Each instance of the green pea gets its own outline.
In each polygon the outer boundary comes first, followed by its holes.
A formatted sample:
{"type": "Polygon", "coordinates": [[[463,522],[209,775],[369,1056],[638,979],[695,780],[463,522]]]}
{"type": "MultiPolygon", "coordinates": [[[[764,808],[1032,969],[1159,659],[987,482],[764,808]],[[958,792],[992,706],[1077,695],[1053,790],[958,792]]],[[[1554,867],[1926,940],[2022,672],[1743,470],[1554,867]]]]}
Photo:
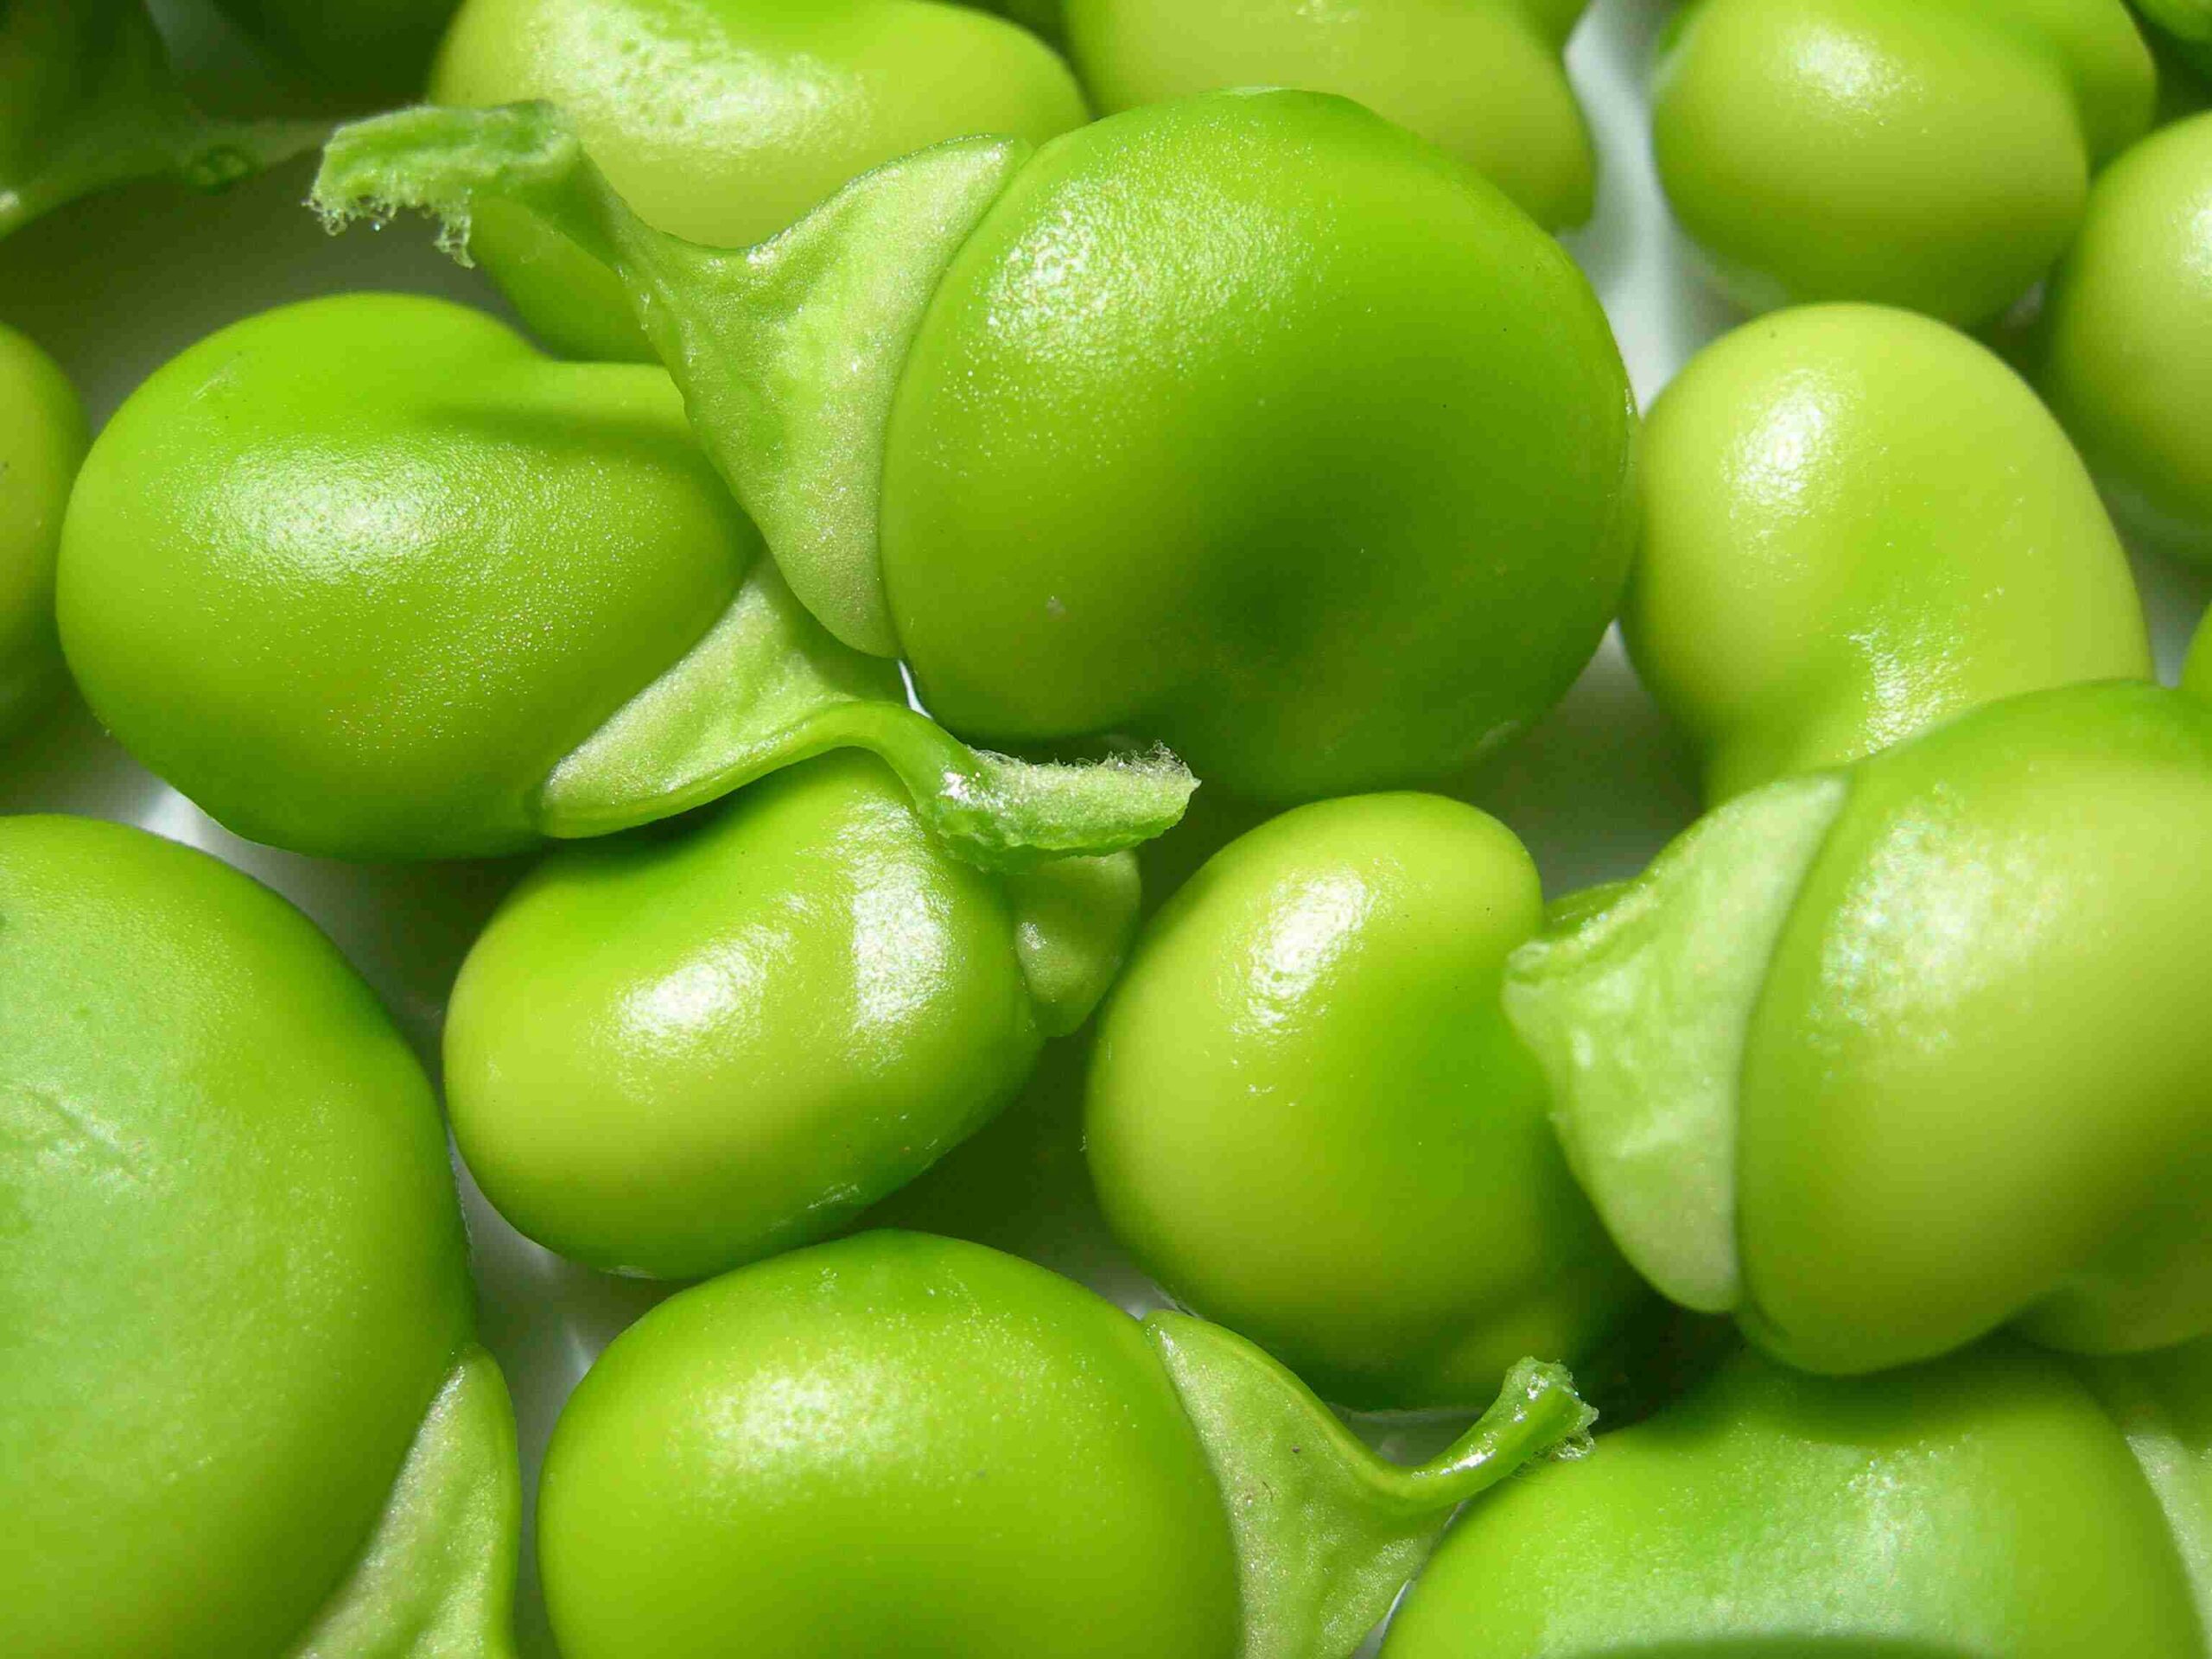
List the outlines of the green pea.
{"type": "Polygon", "coordinates": [[[1260,0],[1071,0],[1065,10],[1070,54],[1096,105],[1109,112],[1224,87],[1278,86],[1339,93],[1409,129],[1490,178],[1535,219],[1549,228],[1583,223],[1592,210],[1595,165],[1589,133],[1564,72],[1562,52],[1587,0],[1370,0],[1369,4],[1317,6],[1260,0]]]}
{"type": "Polygon", "coordinates": [[[2212,1449],[2203,1419],[2212,1392],[2202,1355],[2109,1368],[2095,1390],[2035,1350],[2000,1343],[1895,1376],[1845,1381],[1802,1376],[1747,1353],[1656,1421],[1610,1437],[1586,1464],[1537,1471],[1478,1508],[1449,1535],[1393,1624],[1384,1659],[1491,1659],[1505,1655],[1585,1659],[1635,1652],[1677,1659],[1814,1653],[2056,1659],[2123,1653],[2133,1659],[2198,1659],[2207,1649],[2191,1574],[2202,1574],[2201,1529],[2212,1449]]]}
{"type": "Polygon", "coordinates": [[[0,740],[10,735],[53,698],[63,682],[63,670],[53,620],[54,562],[63,511],[86,442],[86,420],[73,389],[58,366],[29,340],[0,324],[0,740]]]}
{"type": "MultiPolygon", "coordinates": [[[[448,34],[428,90],[433,102],[483,106],[542,98],[560,106],[605,176],[647,223],[696,242],[732,247],[756,243],[783,229],[859,173],[936,142],[983,131],[1042,142],[1084,121],[1084,100],[1069,70],[1052,51],[1020,29],[935,0],[466,0],[448,34]]],[[[474,218],[468,244],[533,329],[563,353],[650,360],[653,349],[633,319],[620,282],[598,262],[517,207],[492,201],[474,218]]]]}
{"type": "Polygon", "coordinates": [[[896,779],[873,757],[839,755],[786,771],[743,792],[673,836],[587,844],[550,858],[506,900],[465,962],[448,1012],[445,1072],[455,1137],[484,1192],[524,1233],[601,1268],[694,1278],[825,1236],[914,1176],[999,1112],[1027,1078],[1044,1039],[1083,1020],[1120,963],[1135,925],[1138,885],[1134,857],[1063,861],[1020,877],[989,874],[951,857],[927,831],[896,779]]]}
{"type": "Polygon", "coordinates": [[[1491,1397],[1507,1367],[1528,1351],[1580,1363],[1619,1322],[1638,1288],[1559,1155],[1543,1077],[1506,1022],[1497,1000],[1507,956],[1540,930],[1542,906],[1535,867],[1508,829],[1476,810],[1435,796],[1360,797],[1298,808],[1243,836],[1208,862],[1150,925],[1103,1020],[1090,1085],[1084,1142],[1103,1208],[1118,1238],[1179,1302],[1255,1340],[1333,1401],[1363,1408],[1466,1406],[1491,1397]]]}
{"type": "Polygon", "coordinates": [[[927,705],[955,731],[1008,746],[1122,733],[1166,742],[1224,792],[1281,802],[1449,777],[1531,721],[1568,686],[1602,636],[1626,570],[1631,399],[1602,310],[1566,254],[1492,188],[1412,136],[1340,98],[1266,92],[1207,96],[1124,112],[1041,147],[980,139],[937,147],[868,175],[762,249],[727,255],[652,232],[620,203],[556,118],[543,110],[410,111],[347,128],[329,147],[315,200],[333,217],[410,202],[454,215],[497,199],[523,205],[616,267],[685,391],[695,423],[802,602],[849,645],[907,658],[927,705]]]}
{"type": "Polygon", "coordinates": [[[131,829],[66,817],[0,818],[0,1622],[18,1659],[151,1659],[185,1653],[369,1659],[434,1641],[441,1652],[506,1653],[519,1501],[512,1417],[498,1370],[474,1341],[466,1246],[435,1097],[414,1057],[337,950],[283,900],[214,860],[131,829]]]}
{"type": "Polygon", "coordinates": [[[2125,554],[2080,459],[2034,394],[1994,354],[1945,327],[1906,313],[1859,305],[1789,310],[1744,327],[1703,350],[1653,405],[1638,457],[1643,537],[1622,621],[1640,677],[1701,751],[1707,797],[1716,803],[1789,773],[1846,764],[1974,706],[2019,692],[2078,681],[2152,677],[2145,616],[2125,554]]]}
{"type": "Polygon", "coordinates": [[[1703,818],[1637,881],[1575,901],[1508,967],[1506,1009],[1546,1067],[1568,1158],[1628,1258],[1677,1302],[1735,1315],[1756,1342],[1790,1364],[1822,1372],[1860,1372],[1940,1355],[2005,1324],[2067,1351],[2122,1353],[2175,1343],[2212,1329],[2212,1033],[2200,1005],[2212,963],[2212,709],[2156,686],[2109,683],[2033,692],[1976,710],[1852,769],[1770,785],[1703,818]]]}
{"type": "Polygon", "coordinates": [[[2182,680],[2182,690],[2193,693],[2209,702],[2212,702],[2212,626],[2201,621],[2185,662],[2182,680]]]}
{"type": "Polygon", "coordinates": [[[1050,41],[1059,42],[1065,35],[1064,0],[962,0],[962,3],[1010,18],[1050,41]]]}
{"type": "Polygon", "coordinates": [[[1671,24],[1654,87],[1654,142],[1662,183],[1682,225],[1717,262],[1724,285],[1750,306],[1853,298],[1906,307],[1962,326],[1990,322],[2031,288],[2065,249],[2080,221],[2091,174],[2148,128],[2157,89],[2152,57],[2121,0],[1697,0],[1671,24]]]}
{"type": "Polygon", "coordinates": [[[2212,4],[2206,0],[2137,0],[2139,11],[2194,65],[2212,74],[2212,4]]]}
{"type": "Polygon", "coordinates": [[[781,1256],[687,1291],[653,1310],[610,1346],[568,1402],[547,1454],[538,1507],[542,1573],[555,1630],[566,1659],[702,1659],[742,1648],[799,1659],[883,1659],[923,1652],[950,1658],[1346,1659],[1417,1565],[1453,1506],[1537,1455],[1579,1452],[1589,1416],[1555,1369],[1524,1364],[1490,1414],[1441,1458],[1414,1470],[1384,1464],[1265,1356],[1200,1320],[1160,1313],[1141,1325],[1071,1281],[982,1247],[915,1234],[880,1231],[781,1256]]]}
{"type": "Polygon", "coordinates": [[[442,30],[454,15],[459,0],[216,0],[221,10],[323,86],[391,101],[406,101],[418,93],[442,30]]]}
{"type": "Polygon", "coordinates": [[[204,190],[219,188],[313,147],[327,130],[318,124],[289,121],[229,121],[201,113],[179,89],[143,0],[11,0],[0,16],[0,238],[68,200],[141,177],[172,179],[204,190]]]}
{"type": "Polygon", "coordinates": [[[2042,378],[2047,395],[2133,530],[2199,563],[2212,562],[2212,448],[2204,435],[2212,424],[2212,115],[2201,115],[2156,134],[2120,158],[2096,184],[2078,239],[2053,283],[2045,315],[2042,378]]]}
{"type": "Polygon", "coordinates": [[[619,829],[687,810],[791,760],[850,743],[888,755],[936,830],[982,862],[1116,850],[1174,821],[1191,784],[1176,767],[1045,768],[970,754],[906,707],[896,667],[839,646],[797,605],[688,431],[677,389],[655,366],[556,363],[481,313],[428,299],[358,294],[290,306],[234,325],[183,353],[134,393],[95,442],[69,505],[60,556],[57,603],[62,647],[92,709],[138,758],[238,833],[302,851],[352,858],[469,857],[619,829]]]}

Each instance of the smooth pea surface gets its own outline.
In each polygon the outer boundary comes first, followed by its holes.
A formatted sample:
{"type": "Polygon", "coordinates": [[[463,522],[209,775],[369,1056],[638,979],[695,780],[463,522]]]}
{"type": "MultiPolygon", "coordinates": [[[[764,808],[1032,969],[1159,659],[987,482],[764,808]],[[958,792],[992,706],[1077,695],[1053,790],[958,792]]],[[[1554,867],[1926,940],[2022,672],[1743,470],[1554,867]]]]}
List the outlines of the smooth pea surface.
{"type": "Polygon", "coordinates": [[[882,1659],[926,1653],[950,1659],[1229,1658],[1236,1650],[1237,1597],[1229,1535],[1212,1475],[1166,1375],[1134,1321],[1069,1281],[981,1247],[912,1234],[873,1233],[753,1266],[677,1295],[619,1338],[579,1387],[560,1421],[546,1463],[539,1510],[542,1568],[556,1630],[568,1659],[709,1659],[743,1645],[795,1659],[882,1659]]]}
{"type": "Polygon", "coordinates": [[[1539,222],[1551,227],[1583,222],[1592,211],[1595,169],[1589,136],[1564,72],[1561,52],[1586,0],[1323,0],[1322,3],[1286,4],[1281,0],[1075,0],[1065,9],[1069,49],[1086,90],[1103,113],[1229,86],[1279,86],[1340,93],[1408,129],[1483,173],[1539,222]]]}
{"type": "Polygon", "coordinates": [[[1084,1137],[1102,1205],[1119,1238],[1180,1301],[1262,1344],[1331,1399],[1361,1407],[1466,1406],[1489,1398],[1507,1367],[1528,1352],[1574,1363],[1586,1357],[1636,1296],[1636,1283],[1573,1181],[1551,1133],[1545,1084],[1497,1005],[1505,956],[1538,929],[1542,906],[1535,868],[1508,829],[1474,809],[1438,797],[1406,794],[1356,798],[1296,809],[1241,838],[1205,864],[1148,928],[1101,1023],[1084,1137]]]}
{"type": "Polygon", "coordinates": [[[447,1033],[447,1083],[456,1141],[487,1196],[524,1232],[567,1255],[605,1268],[694,1277],[822,1236],[917,1173],[1002,1108],[1027,1076],[1044,1038],[1015,952],[1015,916],[998,880],[951,857],[918,824],[906,794],[874,759],[840,755],[789,770],[740,792],[699,824],[556,853],[510,897],[469,957],[455,988],[447,1033]]]}
{"type": "Polygon", "coordinates": [[[2078,239],[2054,282],[2044,322],[2046,355],[2041,378],[2047,394],[2132,528],[2196,562],[2212,561],[2212,113],[2165,129],[2121,157],[2097,183],[2078,239]]]}
{"type": "Polygon", "coordinates": [[[424,1413],[467,1338],[472,1315],[463,1236],[435,1097],[411,1053],[337,951],[289,905],[215,860],[130,829],[74,818],[10,818],[0,824],[0,1625],[20,1659],[143,1659],[202,1653],[270,1659],[284,1653],[368,1539],[424,1413]]]}
{"type": "MultiPolygon", "coordinates": [[[[486,105],[539,98],[558,104],[615,188],[648,223],[700,243],[744,247],[779,232],[858,173],[940,141],[981,132],[1042,141],[1083,123],[1085,106],[1069,69],[1048,47],[1012,24],[932,0],[467,0],[447,37],[429,86],[432,102],[486,105]]],[[[502,204],[486,203],[476,217],[469,245],[535,331],[564,353],[648,360],[652,354],[614,277],[561,237],[502,204]]]]}
{"type": "Polygon", "coordinates": [[[954,257],[925,315],[893,405],[883,485],[882,564],[894,626],[932,711],[956,732],[1006,742],[1123,730],[1164,740],[1224,792],[1286,800],[1440,779],[1518,730],[1565,690],[1600,639],[1626,570],[1630,394],[1603,313],[1566,254],[1492,188],[1442,154],[1346,100],[1300,92],[1204,97],[1128,111],[1052,142],[1020,169],[954,257]]]}
{"type": "Polygon", "coordinates": [[[52,359],[25,337],[0,325],[0,739],[22,726],[57,691],[64,674],[53,619],[54,563],[69,489],[86,443],[85,420],[73,388],[52,359]]]}
{"type": "Polygon", "coordinates": [[[1702,351],[1653,405],[1639,454],[1642,537],[1623,625],[1638,671],[1662,705],[1700,744],[1709,800],[1719,801],[1779,777],[1848,763],[1974,706],[2044,686],[2110,678],[2148,679],[2152,667],[2143,611],[2124,551],[2081,460],[2033,392],[1990,351],[1946,327],[1900,310],[1858,305],[1795,308],[1745,325],[1702,351]]]}

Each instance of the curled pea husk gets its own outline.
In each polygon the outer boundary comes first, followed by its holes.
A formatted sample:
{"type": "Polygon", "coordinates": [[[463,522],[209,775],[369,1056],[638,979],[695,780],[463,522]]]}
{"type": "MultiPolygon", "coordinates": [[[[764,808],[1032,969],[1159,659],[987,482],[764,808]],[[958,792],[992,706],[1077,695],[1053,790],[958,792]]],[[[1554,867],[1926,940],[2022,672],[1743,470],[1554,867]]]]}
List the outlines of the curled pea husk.
{"type": "Polygon", "coordinates": [[[1314,804],[1274,817],[1215,855],[1149,924],[1101,1017],[1082,1139],[1101,1206],[1116,1236],[1179,1303],[1255,1341],[1332,1402],[1363,1408],[1467,1408],[1489,1399],[1507,1368],[1529,1351],[1580,1367],[1605,1344],[1643,1294],[1560,1156],[1544,1077],[1507,1023],[1497,998],[1508,957],[1542,925],[1537,870],[1509,829],[1473,808],[1438,797],[1400,792],[1314,804]]]}
{"type": "Polygon", "coordinates": [[[328,146],[313,200],[334,221],[412,205],[441,214],[454,241],[492,201],[528,211],[611,267],[684,394],[701,440],[757,524],[792,593],[835,638],[861,652],[905,657],[927,706],[954,731],[991,743],[1041,743],[1117,731],[1166,743],[1227,792],[1279,802],[1449,777],[1522,728],[1564,690],[1601,638],[1626,571],[1631,397],[1603,311],[1566,254],[1489,184],[1422,142],[1342,99],[1274,92],[1204,96],[1127,111],[1044,144],[971,138],[924,150],[864,175],[777,238],[747,251],[710,250],[651,229],[619,199],[556,112],[542,106],[408,111],[348,127],[328,146]]]}
{"type": "Polygon", "coordinates": [[[202,113],[177,87],[158,34],[141,0],[12,0],[0,17],[0,238],[67,201],[136,178],[170,178],[200,189],[216,189],[314,147],[328,130],[325,124],[286,121],[227,121],[202,113]]]}
{"type": "Polygon", "coordinates": [[[1993,321],[2039,279],[2072,239],[2093,174],[2149,127],[2157,92],[2150,50],[2122,0],[1696,0],[1669,24],[1654,85],[1654,143],[1661,181],[1678,219],[1715,262],[1722,284],[1746,305],[1855,299],[1903,306],[1966,327],[1993,321]]]}
{"type": "MultiPolygon", "coordinates": [[[[470,0],[458,11],[426,89],[432,103],[488,106],[538,99],[558,105],[609,182],[648,224],[706,245],[746,246],[782,230],[860,173],[936,142],[988,131],[1040,143],[1086,120],[1083,94],[1060,57],[1021,29],[938,0],[726,0],[675,8],[660,0],[470,0]],[[682,98],[641,96],[640,64],[682,76],[682,98]]],[[[654,350],[634,320],[621,285],[606,267],[524,211],[490,201],[472,217],[468,247],[537,335],[569,355],[651,360],[654,350]]]]}
{"type": "Polygon", "coordinates": [[[2201,114],[2160,131],[2127,152],[2099,179],[2079,237],[2054,278],[2042,323],[2040,384],[2126,524],[2144,538],[2202,564],[2212,561],[2212,114],[2201,114]]]}
{"type": "Polygon", "coordinates": [[[1046,1040],[1082,1023],[1120,963],[1136,921],[1139,880],[1134,855],[1056,861],[1021,873],[984,871],[951,855],[887,768],[873,756],[841,753],[781,771],[671,832],[582,844],[553,855],[505,901],[462,965],[445,1028],[445,1080],[455,1139],[485,1194],[521,1231],[564,1254],[609,1270],[694,1278],[826,1236],[994,1118],[1024,1084],[1046,1040]]]}
{"type": "Polygon", "coordinates": [[[1193,784],[1163,756],[1088,766],[1033,765],[969,750],[906,705],[896,666],[839,645],[798,604],[690,435],[676,391],[658,367],[555,362],[481,313],[425,298],[358,294],[288,306],[220,330],[156,372],[108,423],[86,459],[63,524],[56,601],[62,646],[87,702],[137,758],[238,834],[301,851],[350,858],[471,857],[620,830],[686,811],[767,772],[835,747],[880,754],[949,848],[991,868],[1120,850],[1174,823],[1193,784]]]}
{"type": "Polygon", "coordinates": [[[62,518],[71,483],[87,443],[85,419],[73,389],[56,365],[28,339],[0,325],[0,741],[21,728],[58,693],[65,677],[54,622],[54,564],[62,518]]]}
{"type": "Polygon", "coordinates": [[[1230,86],[1294,86],[1348,96],[1424,137],[1491,179],[1539,223],[1552,228],[1584,223],[1592,209],[1595,168],[1589,132],[1564,70],[1563,48],[1587,4],[1586,0],[1380,0],[1350,8],[1321,8],[1242,0],[1070,0],[1064,9],[1068,52],[1095,105],[1103,113],[1230,86]]]}
{"type": "Polygon", "coordinates": [[[1633,1652],[1688,1659],[1755,1653],[1940,1654],[1961,1659],[2071,1659],[2094,1653],[2150,1659],[2203,1659],[2212,1611],[2212,1344],[2121,1360],[2073,1362],[1999,1338],[1950,1358],[1874,1378],[1809,1377],[1746,1351],[1650,1422],[1611,1435],[1584,1465],[1535,1470],[1473,1510],[1445,1541],[1393,1622],[1384,1659],[1593,1659],[1633,1652]]]}
{"type": "Polygon", "coordinates": [[[543,1582],[556,1634],[568,1659],[708,1659],[733,1639],[795,1659],[881,1659],[922,1651],[957,1658],[1344,1659],[1381,1617],[1456,1507],[1537,1458],[1580,1455],[1592,1417],[1559,1368],[1524,1361],[1480,1422],[1431,1463],[1399,1468],[1374,1455],[1279,1365],[1230,1333],[1181,1314],[1159,1313],[1140,1324],[1070,1281],[979,1245],[883,1230],[785,1255],[680,1293],[615,1340],[570,1398],[548,1452],[538,1511],[543,1582]]]}
{"type": "Polygon", "coordinates": [[[465,1239],[435,1099],[414,1056],[335,949],[283,900],[211,858],[131,829],[73,818],[0,819],[0,1627],[16,1659],[149,1659],[188,1652],[260,1659],[406,1659],[507,1653],[520,1498],[512,1414],[498,1367],[475,1342],[465,1239]]]}
{"type": "Polygon", "coordinates": [[[1567,1158],[1628,1258],[1669,1297],[1702,1312],[1731,1312],[1758,1345],[1803,1370],[1859,1373],[1940,1355],[2005,1325],[2063,1351],[2116,1354],[2176,1343],[2212,1328],[2212,1031],[2200,992],[2212,965],[2212,709],[2175,690],[2114,683],[2033,693],[1983,708],[1847,771],[1787,780],[1741,797],[1694,825],[1635,881],[1573,899],[1508,968],[1506,1008],[1545,1066],[1567,1158]]]}
{"type": "Polygon", "coordinates": [[[1652,406],[1639,452],[1641,534],[1622,627],[1640,678],[1698,745],[1712,804],[1788,774],[1845,765],[1978,705],[2049,685],[2152,676],[2146,627],[2127,559],[2082,461],[2031,390],[1992,352],[1937,322],[1890,308],[1841,305],[1794,308],[1745,326],[1701,350],[1652,406]]]}

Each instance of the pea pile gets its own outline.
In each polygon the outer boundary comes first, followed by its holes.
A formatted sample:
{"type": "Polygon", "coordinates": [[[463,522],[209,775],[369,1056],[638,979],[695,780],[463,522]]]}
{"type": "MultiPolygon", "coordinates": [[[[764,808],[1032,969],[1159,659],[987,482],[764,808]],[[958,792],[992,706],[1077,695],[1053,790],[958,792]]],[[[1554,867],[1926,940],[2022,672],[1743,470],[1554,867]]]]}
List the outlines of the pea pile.
{"type": "Polygon", "coordinates": [[[2212,1659],[2212,625],[2177,647],[2212,593],[2212,6],[2198,1],[1534,0],[4,0],[0,49],[0,1645],[4,1659],[2212,1659]],[[1649,163],[1696,350],[1653,350],[1661,302],[1613,269],[1636,170],[1649,163]],[[1601,34],[1631,84],[1630,142],[1582,106],[1601,34]]]}

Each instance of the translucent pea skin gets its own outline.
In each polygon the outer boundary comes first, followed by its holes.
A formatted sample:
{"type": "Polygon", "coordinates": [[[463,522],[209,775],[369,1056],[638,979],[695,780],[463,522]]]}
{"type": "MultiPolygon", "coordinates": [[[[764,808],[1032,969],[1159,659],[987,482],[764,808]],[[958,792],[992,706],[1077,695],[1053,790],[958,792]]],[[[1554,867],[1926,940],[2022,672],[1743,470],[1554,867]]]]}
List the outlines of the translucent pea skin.
{"type": "Polygon", "coordinates": [[[1696,0],[1669,24],[1653,88],[1655,149],[1662,185],[1682,226],[1713,257],[1725,287],[1751,306],[1861,299],[1921,311],[1963,327],[1992,322],[2042,276],[2075,235],[2093,174],[2149,127],[2157,82],[2151,54],[2121,0],[1696,0]]]}
{"type": "MultiPolygon", "coordinates": [[[[484,105],[542,98],[559,105],[612,184],[648,223],[698,243],[737,248],[766,239],[867,169],[940,141],[986,131],[1040,143],[1086,120],[1084,102],[1068,68],[1052,50],[1017,27],[937,0],[465,0],[445,37],[426,92],[433,103],[484,105]]],[[[613,274],[563,238],[512,208],[489,203],[473,225],[468,245],[537,336],[569,356],[650,360],[653,353],[613,274]]]]}
{"type": "Polygon", "coordinates": [[[0,325],[0,741],[19,730],[58,694],[65,676],[53,618],[54,566],[63,514],[73,479],[88,442],[85,418],[73,389],[58,366],[26,337],[0,325]]]}
{"type": "Polygon", "coordinates": [[[2125,552],[2081,460],[2034,392],[1992,352],[1940,323],[1891,308],[1839,305],[1792,308],[1748,323],[1702,350],[1652,405],[1639,453],[1640,545],[1622,621],[1638,676],[1701,751],[1707,799],[1716,804],[1782,776],[1847,764],[1979,705],[2049,685],[2152,676],[2145,620],[2125,552]]]}
{"type": "Polygon", "coordinates": [[[474,1344],[467,1246],[435,1096],[413,1054],[337,950],[284,901],[213,859],[135,830],[73,817],[0,818],[0,1643],[15,1659],[168,1659],[185,1654],[372,1659],[410,1634],[486,1656],[506,1654],[518,1505],[512,1422],[498,1370],[474,1344]]]}
{"type": "Polygon", "coordinates": [[[2043,321],[2041,385],[2129,527],[2148,541],[2200,563],[2212,563],[2212,114],[2201,114],[2166,128],[2127,152],[2102,175],[2091,196],[2080,237],[2056,275],[2043,321]]]}
{"type": "Polygon", "coordinates": [[[1347,96],[1424,137],[1491,179],[1540,223],[1552,228],[1583,223],[1592,212],[1596,168],[1587,130],[1565,73],[1561,52],[1586,0],[1337,0],[1318,5],[1290,0],[1073,0],[1064,9],[1068,51],[1086,90],[1102,114],[1224,87],[1289,86],[1347,96]]]}
{"type": "Polygon", "coordinates": [[[1394,1620],[1384,1659],[1598,1659],[1631,1652],[1681,1659],[1822,1654],[1984,1659],[2068,1659],[2102,1653],[2142,1659],[2202,1659],[2201,1522],[2208,1478],[2205,1348],[2078,1370],[2021,1344],[2000,1341],[1934,1364],[1876,1378],[1840,1380],[1802,1376],[1747,1351],[1653,1421],[1609,1437],[1588,1463],[1537,1470],[1454,1529],[1394,1620]]]}
{"type": "Polygon", "coordinates": [[[1475,809],[1432,795],[1358,797],[1295,809],[1238,839],[1201,868],[1149,925],[1101,1020],[1083,1137],[1102,1206],[1118,1238],[1181,1304],[1258,1342],[1333,1402],[1369,1408],[1466,1406],[1491,1398],[1503,1371],[1525,1351],[1580,1364],[1637,1300],[1640,1287],[1574,1184],[1551,1133],[1546,1083],[1497,1005],[1506,957],[1540,929],[1543,906],[1534,863],[1508,829],[1475,809]]]}

